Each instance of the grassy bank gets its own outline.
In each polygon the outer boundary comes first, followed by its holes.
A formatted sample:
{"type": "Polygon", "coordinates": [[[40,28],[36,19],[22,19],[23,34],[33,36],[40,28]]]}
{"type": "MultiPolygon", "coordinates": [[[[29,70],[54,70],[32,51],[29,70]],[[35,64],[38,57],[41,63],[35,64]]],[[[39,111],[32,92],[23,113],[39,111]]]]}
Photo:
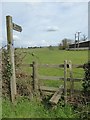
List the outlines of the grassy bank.
{"type": "Polygon", "coordinates": [[[62,107],[59,103],[56,109],[52,109],[52,108],[46,105],[41,103],[42,102],[35,100],[37,99],[33,99],[33,101],[30,101],[24,97],[22,98],[17,99],[17,103],[18,104],[14,105],[7,99],[3,99],[2,110],[3,108],[3,118],[75,118],[76,116],[75,117],[74,112],[71,106],[69,105],[68,105],[64,107],[62,107]]]}

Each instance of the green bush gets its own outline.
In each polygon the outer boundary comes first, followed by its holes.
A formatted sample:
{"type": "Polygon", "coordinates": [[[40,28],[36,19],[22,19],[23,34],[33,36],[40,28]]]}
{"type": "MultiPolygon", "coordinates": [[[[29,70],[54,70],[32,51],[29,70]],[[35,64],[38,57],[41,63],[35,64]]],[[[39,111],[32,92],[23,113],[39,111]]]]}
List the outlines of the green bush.
{"type": "Polygon", "coordinates": [[[84,69],[85,73],[82,86],[83,86],[83,89],[85,93],[89,93],[90,89],[90,62],[89,62],[84,65],[84,69]]]}
{"type": "Polygon", "coordinates": [[[2,50],[2,79],[5,80],[9,81],[12,75],[12,71],[11,73],[12,70],[12,67],[10,63],[9,54],[7,50],[2,50]]]}

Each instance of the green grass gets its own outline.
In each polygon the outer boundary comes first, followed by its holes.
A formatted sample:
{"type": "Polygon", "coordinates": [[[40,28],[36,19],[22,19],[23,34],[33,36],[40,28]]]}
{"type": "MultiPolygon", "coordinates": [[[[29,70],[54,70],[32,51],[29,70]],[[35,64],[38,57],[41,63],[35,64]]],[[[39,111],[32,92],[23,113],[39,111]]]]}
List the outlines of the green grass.
{"type": "Polygon", "coordinates": [[[25,98],[21,97],[23,98],[19,98],[17,101],[17,103],[18,104],[14,105],[7,99],[3,99],[3,106],[2,104],[3,108],[2,106],[3,112],[3,118],[58,118],[56,117],[61,118],[74,118],[75,116],[73,115],[74,113],[71,106],[69,105],[68,105],[64,107],[60,106],[60,104],[58,105],[56,109],[51,109],[51,108],[47,106],[43,106],[45,105],[40,103],[42,102],[40,102],[35,99],[32,100],[34,101],[30,101],[24,97],[25,98]]]}
{"type": "MultiPolygon", "coordinates": [[[[24,98],[19,98],[18,100],[17,98],[17,103],[18,104],[14,105],[7,99],[3,99],[3,103],[2,107],[3,111],[3,117],[6,118],[4,117],[8,118],[8,117],[12,118],[16,117],[14,118],[57,118],[55,117],[64,118],[70,118],[75,117],[71,106],[69,105],[68,105],[65,107],[60,106],[60,103],[58,106],[55,110],[50,109],[40,102],[34,99],[32,100],[34,101],[30,101],[24,98]]],[[[24,64],[29,64],[33,62],[31,61],[36,61],[40,64],[63,64],[64,62],[64,60],[71,60],[73,64],[83,64],[87,62],[88,58],[88,51],[70,51],[58,50],[58,48],[54,48],[54,50],[50,50],[47,48],[39,48],[35,49],[17,49],[16,52],[18,54],[22,54],[18,56],[22,58],[26,53],[27,53],[26,57],[22,60],[23,65],[24,64]],[[34,56],[30,55],[33,53],[36,55],[34,56]],[[23,52],[27,52],[25,53],[23,52]]],[[[63,69],[59,68],[58,69],[54,68],[41,68],[39,69],[39,73],[40,75],[53,76],[63,76],[63,69]]],[[[46,80],[48,81],[42,81],[42,84],[49,86],[58,87],[63,84],[63,81],[55,81],[49,80],[51,81],[46,80]]],[[[84,76],[84,72],[83,69],[73,69],[73,76],[76,77],[82,77],[84,76]]],[[[23,67],[21,66],[20,72],[23,72],[29,75],[32,74],[32,68],[24,66],[23,67]]],[[[74,86],[75,86],[76,89],[82,89],[82,85],[80,84],[83,82],[76,82],[74,86]]],[[[68,86],[69,88],[70,84],[68,81],[68,86]]],[[[20,81],[22,81],[21,79],[20,81]]]]}
{"type": "Polygon", "coordinates": [[[26,62],[29,63],[36,59],[38,62],[42,63],[55,64],[59,64],[64,62],[64,60],[70,60],[75,64],[81,64],[85,63],[88,59],[88,52],[87,50],[83,51],[70,51],[58,50],[58,48],[53,49],[55,50],[50,50],[47,48],[39,48],[35,49],[23,49],[22,51],[19,49],[17,49],[17,53],[21,53],[26,54],[22,52],[27,52],[27,56],[25,58],[23,62],[26,63],[26,62]],[[30,54],[34,53],[35,55],[34,57],[30,54]]]}

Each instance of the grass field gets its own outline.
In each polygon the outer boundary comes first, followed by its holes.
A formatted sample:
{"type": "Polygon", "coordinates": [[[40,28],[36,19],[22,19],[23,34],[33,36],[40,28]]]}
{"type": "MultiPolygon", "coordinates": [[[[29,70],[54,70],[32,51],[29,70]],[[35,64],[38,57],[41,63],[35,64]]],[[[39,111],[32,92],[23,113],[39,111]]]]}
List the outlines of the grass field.
{"type": "MultiPolygon", "coordinates": [[[[24,58],[22,62],[23,64],[25,63],[29,64],[33,62],[31,61],[36,61],[40,64],[63,64],[64,62],[64,60],[69,60],[67,61],[71,60],[72,62],[72,64],[83,64],[87,62],[88,58],[88,51],[71,51],[57,50],[59,49],[55,47],[54,49],[53,47],[53,50],[48,49],[50,48],[45,48],[29,49],[24,49],[21,51],[18,49],[17,51],[18,53],[21,52],[24,53],[25,54],[27,53],[27,54],[25,58],[24,58]],[[34,56],[32,56],[32,53],[34,53],[34,56]],[[25,52],[27,52],[25,53],[24,52],[25,52]]],[[[40,75],[53,76],[63,76],[64,74],[64,70],[61,68],[41,68],[39,69],[39,73],[40,75]]],[[[73,69],[73,77],[76,78],[74,77],[79,78],[83,78],[84,76],[84,70],[82,69],[73,69]]],[[[58,85],[63,84],[63,81],[56,81],[58,82],[50,81],[44,81],[44,83],[50,86],[60,86],[58,85]]],[[[25,72],[29,74],[32,74],[32,71],[30,67],[23,66],[25,67],[21,67],[22,72],[25,72]]],[[[75,87],[79,89],[81,88],[81,84],[76,83],[75,86],[75,87]]],[[[68,75],[69,77],[69,74],[68,75]]]]}
{"type": "MultiPolygon", "coordinates": [[[[3,118],[7,117],[14,118],[58,118],[74,118],[77,116],[73,114],[75,113],[70,105],[63,107],[59,104],[58,104],[57,108],[53,110],[43,104],[35,99],[32,100],[34,101],[31,101],[26,98],[20,97],[19,99],[18,97],[17,103],[18,104],[14,105],[7,99],[3,98],[3,103],[2,107],[3,111],[3,118]]],[[[26,57],[23,58],[22,63],[25,64],[29,64],[33,62],[31,61],[37,61],[38,63],[55,64],[60,64],[64,63],[64,60],[71,60],[73,64],[83,64],[87,62],[88,60],[88,51],[71,51],[57,50],[59,49],[55,47],[53,50],[48,49],[50,48],[46,48],[28,49],[17,49],[16,52],[21,59],[26,53],[26,57]],[[32,57],[32,52],[35,55],[33,56],[32,57]]],[[[61,69],[49,68],[45,69],[43,68],[39,70],[39,74],[43,75],[52,76],[63,76],[63,70],[61,69]]],[[[63,84],[63,81],[45,81],[44,84],[50,86],[55,86],[57,87],[61,85],[59,84],[63,84]]],[[[74,77],[84,77],[84,73],[83,69],[74,69],[73,72],[74,77]]],[[[22,72],[23,72],[29,75],[32,74],[32,69],[29,67],[23,66],[23,67],[21,66],[19,71],[22,72]]],[[[80,89],[82,88],[81,83],[83,82],[79,82],[75,83],[75,89],[80,89]]],[[[69,87],[69,82],[68,85],[69,87]]]]}

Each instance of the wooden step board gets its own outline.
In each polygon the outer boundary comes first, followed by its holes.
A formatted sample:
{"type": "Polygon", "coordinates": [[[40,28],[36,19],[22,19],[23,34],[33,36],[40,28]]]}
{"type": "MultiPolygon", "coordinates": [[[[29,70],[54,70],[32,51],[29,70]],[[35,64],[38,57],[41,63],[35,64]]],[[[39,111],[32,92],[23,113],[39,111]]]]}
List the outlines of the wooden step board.
{"type": "Polygon", "coordinates": [[[38,88],[43,91],[52,92],[56,92],[58,89],[59,88],[53,87],[41,86],[38,88]]]}
{"type": "Polygon", "coordinates": [[[61,97],[61,95],[63,92],[63,86],[61,86],[61,88],[60,86],[58,90],[57,90],[49,101],[52,105],[56,105],[61,97]]]}

